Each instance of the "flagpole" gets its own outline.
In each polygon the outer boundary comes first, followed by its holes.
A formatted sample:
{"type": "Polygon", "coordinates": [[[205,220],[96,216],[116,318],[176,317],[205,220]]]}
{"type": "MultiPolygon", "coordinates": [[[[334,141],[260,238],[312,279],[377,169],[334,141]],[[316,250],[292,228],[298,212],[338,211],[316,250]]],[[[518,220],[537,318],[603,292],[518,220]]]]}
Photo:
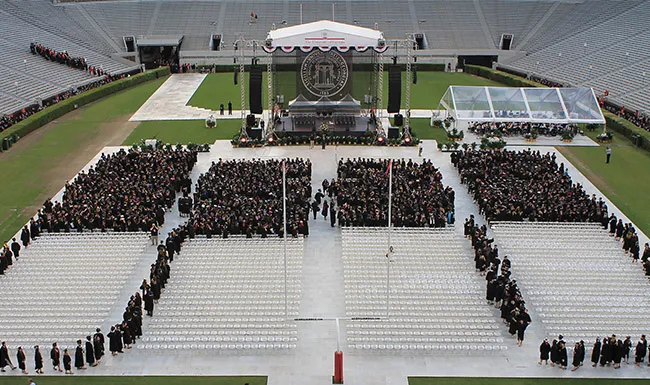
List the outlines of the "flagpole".
{"type": "Polygon", "coordinates": [[[287,221],[286,198],[286,162],[284,159],[282,163],[283,177],[283,220],[284,252],[284,282],[285,310],[285,319],[289,320],[288,319],[288,300],[287,277],[287,236],[288,238],[287,229],[287,221]]]}
{"type": "Polygon", "coordinates": [[[300,24],[303,24],[303,3],[300,3],[300,24]]]}
{"type": "Polygon", "coordinates": [[[388,242],[387,265],[387,281],[386,285],[387,289],[386,296],[386,315],[389,316],[390,308],[390,269],[391,247],[391,231],[392,201],[392,158],[388,163],[389,173],[389,191],[388,214],[388,242]]]}

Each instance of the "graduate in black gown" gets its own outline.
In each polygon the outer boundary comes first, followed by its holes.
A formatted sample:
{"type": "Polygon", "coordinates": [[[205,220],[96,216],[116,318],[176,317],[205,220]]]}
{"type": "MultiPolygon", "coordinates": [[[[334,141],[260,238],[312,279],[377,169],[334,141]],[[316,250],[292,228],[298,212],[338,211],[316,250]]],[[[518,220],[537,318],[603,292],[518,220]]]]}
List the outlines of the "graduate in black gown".
{"type": "Polygon", "coordinates": [[[559,350],[560,368],[562,369],[566,369],[568,365],[568,355],[566,347],[564,341],[560,341],[559,344],[559,350]]]}
{"type": "Polygon", "coordinates": [[[629,357],[632,344],[630,336],[626,336],[626,338],[623,342],[623,357],[627,365],[628,362],[629,364],[629,357]]]}
{"type": "Polygon", "coordinates": [[[554,339],[552,343],[550,353],[551,365],[552,367],[559,363],[559,346],[557,342],[558,341],[554,339]]]}
{"type": "Polygon", "coordinates": [[[94,349],[91,336],[87,336],[86,338],[85,347],[85,351],[86,361],[91,367],[97,366],[97,363],[95,358],[94,349]]]}
{"type": "Polygon", "coordinates": [[[540,359],[538,363],[540,365],[541,365],[543,360],[546,365],[548,365],[549,355],[551,351],[551,346],[549,343],[547,338],[545,338],[543,342],[541,344],[539,349],[540,351],[540,359]]]}
{"type": "Polygon", "coordinates": [[[0,349],[0,371],[5,372],[5,367],[8,366],[13,370],[17,369],[16,368],[11,361],[9,354],[8,348],[6,344],[6,342],[2,342],[0,349]]]}
{"type": "Polygon", "coordinates": [[[118,341],[121,342],[121,335],[119,331],[118,330],[117,331],[115,326],[112,326],[110,332],[106,335],[109,339],[109,349],[114,357],[115,355],[116,357],[117,353],[122,349],[120,349],[118,341]]]}
{"type": "Polygon", "coordinates": [[[580,366],[580,348],[579,343],[575,343],[573,352],[573,356],[572,367],[573,365],[572,371],[576,371],[580,366]]]}
{"type": "Polygon", "coordinates": [[[105,350],[105,339],[103,333],[102,333],[100,328],[97,328],[95,333],[93,337],[93,349],[95,356],[96,361],[99,363],[104,354],[105,350]]]}
{"type": "Polygon", "coordinates": [[[77,346],[75,352],[75,367],[79,370],[87,369],[86,368],[84,360],[84,349],[82,345],[82,341],[81,340],[77,340],[77,346]]]}
{"type": "Polygon", "coordinates": [[[597,337],[596,341],[593,346],[591,357],[592,367],[596,367],[598,364],[601,352],[601,343],[599,338],[597,337]]]}
{"type": "Polygon", "coordinates": [[[636,366],[640,366],[641,363],[644,362],[645,357],[647,348],[647,341],[645,335],[642,335],[639,341],[636,346],[635,351],[635,362],[636,366]]]}
{"type": "Polygon", "coordinates": [[[26,356],[22,348],[23,347],[18,347],[17,354],[17,363],[23,374],[29,374],[26,370],[26,356]]]}
{"type": "Polygon", "coordinates": [[[52,344],[52,348],[50,352],[50,356],[52,363],[53,369],[56,371],[62,372],[60,359],[61,357],[60,350],[57,343],[56,342],[52,344]]]}
{"type": "Polygon", "coordinates": [[[64,364],[65,374],[72,374],[72,367],[71,365],[72,359],[69,353],[68,349],[64,349],[63,364],[64,364]]]}
{"type": "Polygon", "coordinates": [[[34,361],[35,369],[36,373],[40,374],[44,373],[43,368],[43,358],[41,353],[40,348],[37,344],[34,348],[35,349],[34,356],[34,361]]]}

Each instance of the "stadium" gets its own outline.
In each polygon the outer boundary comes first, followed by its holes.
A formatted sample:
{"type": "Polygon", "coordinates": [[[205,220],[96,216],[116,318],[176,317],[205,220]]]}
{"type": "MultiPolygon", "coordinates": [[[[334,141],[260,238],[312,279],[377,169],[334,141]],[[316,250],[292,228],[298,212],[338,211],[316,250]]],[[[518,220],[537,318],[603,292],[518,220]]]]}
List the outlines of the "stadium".
{"type": "Polygon", "coordinates": [[[3,384],[297,384],[517,385],[646,384],[650,378],[650,279],[650,28],[650,0],[257,0],[0,0],[0,173],[4,182],[0,191],[0,376],[3,384]]]}

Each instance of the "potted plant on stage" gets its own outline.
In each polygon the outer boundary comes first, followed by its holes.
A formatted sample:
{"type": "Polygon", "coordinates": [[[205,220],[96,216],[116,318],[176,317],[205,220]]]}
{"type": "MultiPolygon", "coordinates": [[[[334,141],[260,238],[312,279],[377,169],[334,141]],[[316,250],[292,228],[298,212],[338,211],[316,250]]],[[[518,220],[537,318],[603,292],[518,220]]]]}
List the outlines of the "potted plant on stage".
{"type": "Polygon", "coordinates": [[[565,143],[572,142],[575,135],[571,130],[567,129],[563,131],[561,135],[562,142],[567,142],[565,143]]]}
{"type": "Polygon", "coordinates": [[[463,140],[464,136],[464,132],[462,130],[458,130],[454,127],[451,131],[447,131],[447,134],[448,140],[453,141],[459,142],[463,140]]]}
{"type": "Polygon", "coordinates": [[[535,127],[528,132],[524,134],[524,138],[526,142],[536,142],[536,140],[538,136],[538,131],[535,127]]]}
{"type": "Polygon", "coordinates": [[[501,137],[493,134],[488,134],[482,138],[480,148],[484,150],[488,150],[499,151],[503,149],[507,144],[505,140],[501,137]]]}

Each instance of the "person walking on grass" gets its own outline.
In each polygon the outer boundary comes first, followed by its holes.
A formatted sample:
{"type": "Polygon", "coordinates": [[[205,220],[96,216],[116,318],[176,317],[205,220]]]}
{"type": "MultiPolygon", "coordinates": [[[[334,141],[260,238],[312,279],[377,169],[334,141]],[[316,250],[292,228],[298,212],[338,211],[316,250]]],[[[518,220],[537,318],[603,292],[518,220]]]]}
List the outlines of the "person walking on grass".
{"type": "Polygon", "coordinates": [[[606,149],[606,164],[609,164],[610,162],[611,154],[612,152],[611,147],[608,146],[606,149]]]}

